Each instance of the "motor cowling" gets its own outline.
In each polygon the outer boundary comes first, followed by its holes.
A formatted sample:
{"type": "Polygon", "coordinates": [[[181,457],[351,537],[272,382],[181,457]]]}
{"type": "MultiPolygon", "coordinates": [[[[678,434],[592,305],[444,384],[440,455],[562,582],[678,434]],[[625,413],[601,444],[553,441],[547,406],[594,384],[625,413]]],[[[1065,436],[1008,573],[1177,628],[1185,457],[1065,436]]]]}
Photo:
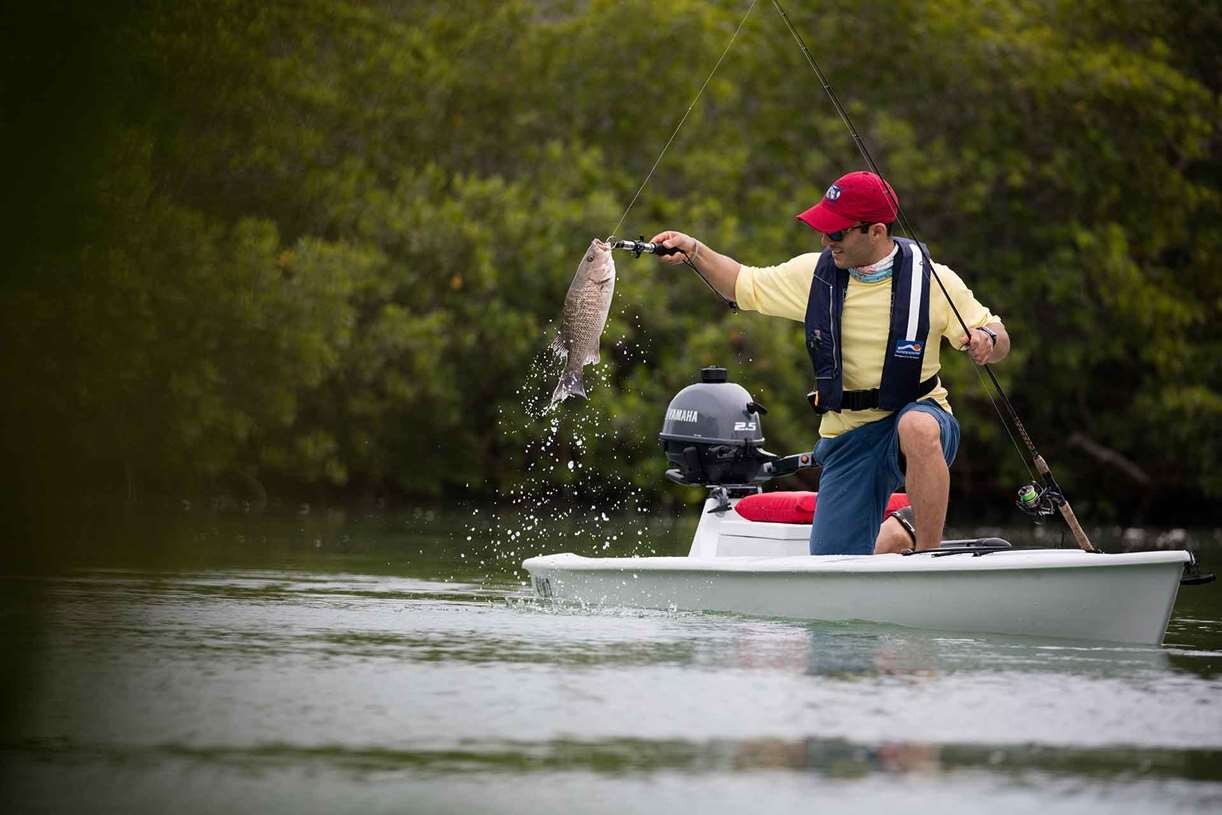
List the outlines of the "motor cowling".
{"type": "Polygon", "coordinates": [[[766,412],[741,385],[728,382],[725,368],[709,367],[701,370],[701,381],[685,388],[674,397],[668,406],[659,439],[671,466],[666,475],[677,483],[697,485],[729,485],[748,484],[758,475],[763,464],[774,460],[776,456],[763,450],[764,439],[760,417],[766,412]]]}

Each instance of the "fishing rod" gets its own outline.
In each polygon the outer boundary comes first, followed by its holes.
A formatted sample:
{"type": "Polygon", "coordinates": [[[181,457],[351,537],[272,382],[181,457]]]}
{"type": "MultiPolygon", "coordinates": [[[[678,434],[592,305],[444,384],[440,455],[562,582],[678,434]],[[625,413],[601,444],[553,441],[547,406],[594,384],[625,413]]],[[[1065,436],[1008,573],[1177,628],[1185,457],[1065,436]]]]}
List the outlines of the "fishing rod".
{"type": "Polygon", "coordinates": [[[661,243],[645,242],[642,235],[638,241],[610,239],[609,242],[612,250],[625,250],[631,253],[635,258],[639,258],[642,254],[651,254],[668,256],[682,251],[676,247],[668,247],[661,243]]]}
{"type": "Polygon", "coordinates": [[[706,286],[728,307],[733,311],[737,312],[737,305],[735,301],[727,298],[717,290],[686,253],[677,247],[669,247],[660,242],[654,243],[645,241],[642,235],[638,241],[626,240],[618,240],[611,236],[607,240],[613,250],[625,250],[632,254],[635,258],[639,258],[642,254],[651,254],[663,256],[683,254],[682,262],[693,270],[706,286]]]}
{"type": "MultiPolygon", "coordinates": [[[[1059,511],[1081,549],[1090,552],[1099,552],[1090,541],[1046,462],[1037,450],[995,374],[987,362],[981,365],[987,374],[1014,429],[1025,444],[1040,478],[1020,488],[1015,506],[1039,521],[1059,511]]],[[[882,186],[895,208],[900,226],[918,246],[924,260],[924,267],[934,278],[969,340],[972,333],[955,305],[935,269],[926,247],[918,235],[848,114],[826,77],[778,0],[772,0],[772,4],[785,23],[803,55],[850,133],[859,151],[874,174],[883,181],[882,186]]],[[[1004,427],[1009,431],[1005,416],[998,410],[1004,427]]],[[[985,389],[996,410],[997,403],[985,389]]]]}

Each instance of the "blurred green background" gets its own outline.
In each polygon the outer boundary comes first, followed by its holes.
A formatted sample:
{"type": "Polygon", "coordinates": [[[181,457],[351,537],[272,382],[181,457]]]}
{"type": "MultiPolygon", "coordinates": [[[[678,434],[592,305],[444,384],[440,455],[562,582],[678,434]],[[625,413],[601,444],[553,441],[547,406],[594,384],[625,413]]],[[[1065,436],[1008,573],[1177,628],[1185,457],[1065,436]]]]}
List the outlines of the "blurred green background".
{"type": "MultiPolygon", "coordinates": [[[[618,289],[590,402],[541,419],[536,408],[555,384],[540,362],[580,252],[613,227],[747,8],[748,2],[248,2],[134,0],[122,3],[47,3],[5,8],[3,18],[4,269],[0,309],[4,521],[27,534],[74,502],[227,496],[243,501],[493,499],[539,481],[572,493],[629,491],[647,501],[669,500],[656,436],[667,401],[705,365],[719,362],[767,408],[768,448],[789,453],[812,446],[816,424],[803,399],[810,378],[797,324],[726,311],[692,274],[620,256],[618,289]],[[583,464],[534,469],[543,454],[583,464]]],[[[1016,350],[996,371],[1079,512],[1098,522],[1217,525],[1221,403],[1222,203],[1219,141],[1222,7],[1210,0],[920,0],[791,2],[786,5],[936,258],[956,269],[1008,325],[1016,350]]],[[[768,264],[817,247],[815,236],[792,219],[843,172],[863,167],[852,141],[774,10],[761,2],[621,230],[624,237],[676,227],[747,263],[768,264]]],[[[1026,472],[963,356],[948,353],[944,371],[964,433],[951,506],[1002,513],[1026,472]]]]}

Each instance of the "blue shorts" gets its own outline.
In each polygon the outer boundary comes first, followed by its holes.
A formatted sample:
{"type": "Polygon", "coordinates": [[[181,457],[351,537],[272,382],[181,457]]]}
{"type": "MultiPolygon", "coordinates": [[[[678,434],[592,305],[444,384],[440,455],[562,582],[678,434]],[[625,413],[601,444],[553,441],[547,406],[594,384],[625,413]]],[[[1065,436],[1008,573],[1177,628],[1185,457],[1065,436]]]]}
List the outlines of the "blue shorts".
{"type": "Polygon", "coordinates": [[[820,439],[814,450],[814,457],[822,467],[817,504],[810,540],[811,555],[846,554],[872,554],[887,502],[891,494],[905,482],[900,463],[898,421],[905,413],[915,410],[930,414],[939,424],[942,450],[948,465],[953,462],[958,448],[960,432],[957,420],[931,399],[908,404],[900,411],[832,438],[820,439]]]}

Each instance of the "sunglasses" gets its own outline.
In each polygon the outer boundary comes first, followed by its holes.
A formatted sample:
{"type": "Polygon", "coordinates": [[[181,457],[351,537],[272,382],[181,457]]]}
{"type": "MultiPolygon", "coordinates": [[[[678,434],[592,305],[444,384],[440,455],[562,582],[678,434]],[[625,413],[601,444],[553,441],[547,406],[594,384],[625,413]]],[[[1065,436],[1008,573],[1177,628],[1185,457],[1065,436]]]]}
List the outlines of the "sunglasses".
{"type": "Polygon", "coordinates": [[[847,234],[855,230],[859,230],[863,233],[867,233],[872,224],[861,223],[833,232],[824,233],[828,240],[834,242],[838,242],[844,239],[847,234]]]}

